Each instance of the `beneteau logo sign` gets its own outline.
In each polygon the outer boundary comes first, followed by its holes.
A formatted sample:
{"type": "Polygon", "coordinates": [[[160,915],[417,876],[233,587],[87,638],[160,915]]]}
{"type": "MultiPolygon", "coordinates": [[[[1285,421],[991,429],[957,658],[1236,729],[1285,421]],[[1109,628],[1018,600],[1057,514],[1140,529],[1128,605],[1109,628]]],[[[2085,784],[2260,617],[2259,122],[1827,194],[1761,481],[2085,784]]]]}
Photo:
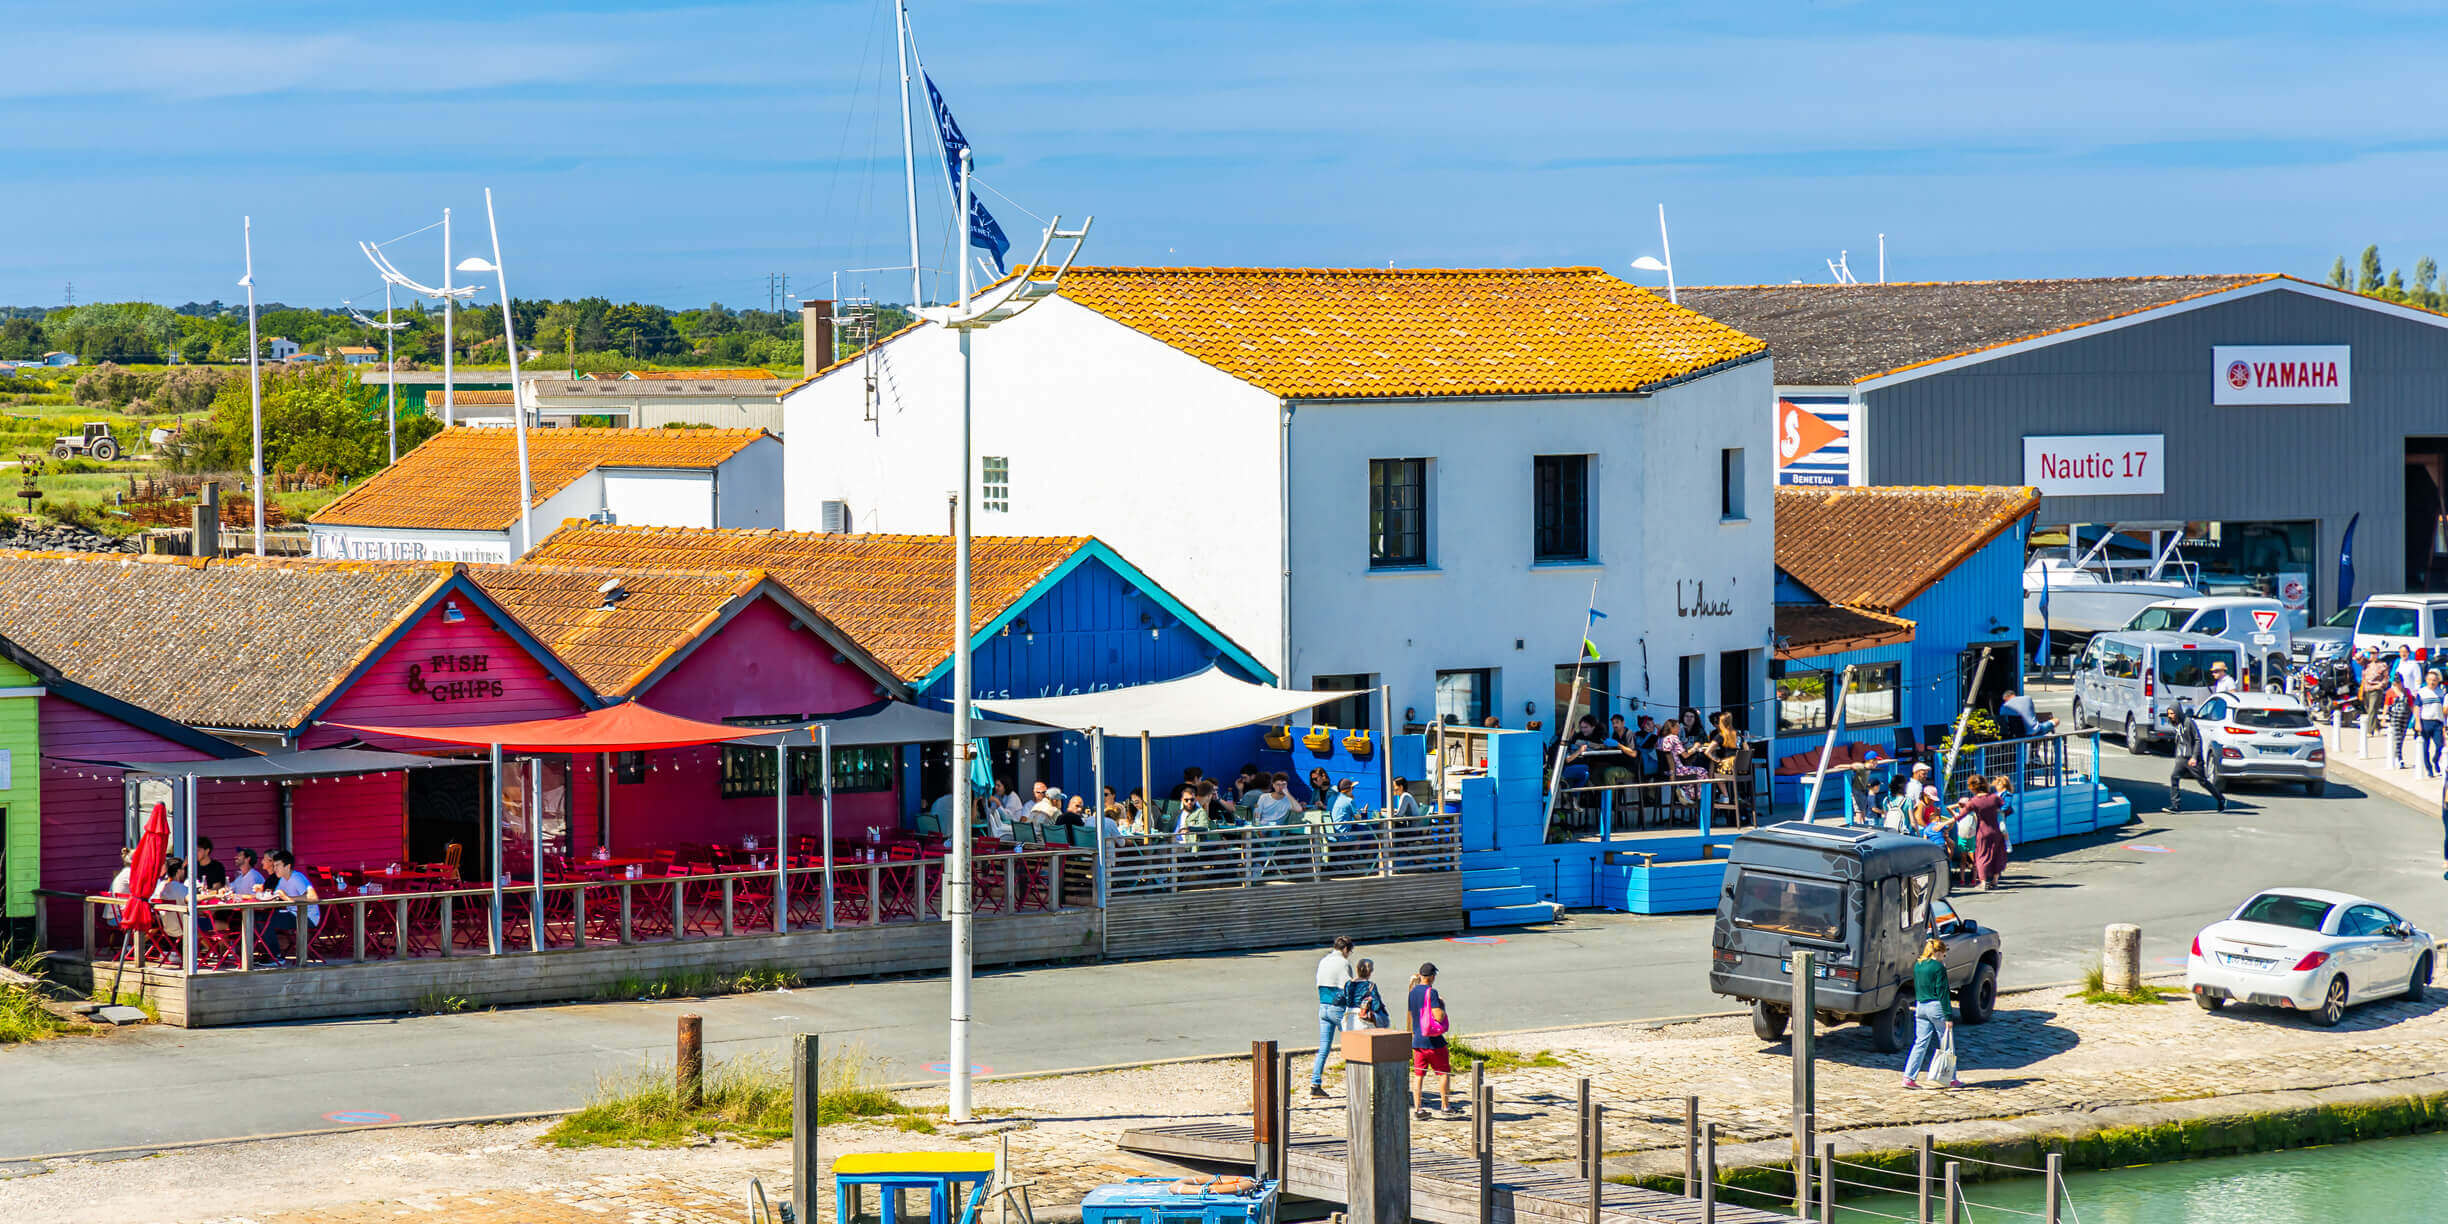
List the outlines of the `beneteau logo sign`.
{"type": "Polygon", "coordinates": [[[2220,405],[2254,405],[2345,404],[2351,401],[2351,346],[2339,345],[2293,345],[2289,346],[2213,346],[2214,403],[2220,405]]]}

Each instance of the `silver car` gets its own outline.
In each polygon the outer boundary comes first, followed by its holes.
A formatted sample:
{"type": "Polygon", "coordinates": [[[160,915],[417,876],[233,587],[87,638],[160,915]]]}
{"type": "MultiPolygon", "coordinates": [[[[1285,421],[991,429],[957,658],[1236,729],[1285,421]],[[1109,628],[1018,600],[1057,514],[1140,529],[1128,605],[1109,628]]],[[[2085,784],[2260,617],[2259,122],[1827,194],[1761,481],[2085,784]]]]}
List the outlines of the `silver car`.
{"type": "Polygon", "coordinates": [[[2321,795],[2325,788],[2325,745],[2303,702],[2292,696],[2269,693],[2233,692],[2215,694],[2195,708],[2193,715],[2209,769],[2222,789],[2243,780],[2300,782],[2308,795],[2321,795]]]}

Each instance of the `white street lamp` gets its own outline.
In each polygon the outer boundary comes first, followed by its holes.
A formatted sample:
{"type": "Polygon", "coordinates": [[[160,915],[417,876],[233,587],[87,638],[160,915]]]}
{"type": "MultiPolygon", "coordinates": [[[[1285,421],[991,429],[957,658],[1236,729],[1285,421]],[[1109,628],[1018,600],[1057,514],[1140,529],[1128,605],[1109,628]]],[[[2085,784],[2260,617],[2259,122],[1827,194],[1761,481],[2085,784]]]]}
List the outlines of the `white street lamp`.
{"type": "Polygon", "coordinates": [[[1666,277],[1670,303],[1679,304],[1671,260],[1671,247],[1667,232],[1664,208],[1662,202],[1658,207],[1658,212],[1663,259],[1645,255],[1633,260],[1630,266],[1637,270],[1655,273],[1663,273],[1666,277]]]}
{"type": "Polygon", "coordinates": [[[245,270],[240,285],[247,289],[249,334],[249,361],[252,428],[251,489],[253,508],[254,552],[259,558],[266,553],[265,533],[262,406],[257,329],[257,312],[252,276],[251,237],[251,216],[244,218],[245,270]]]}
{"type": "MultiPolygon", "coordinates": [[[[1016,316],[1053,293],[1075,259],[1093,221],[1092,215],[1076,231],[1061,230],[1059,214],[1047,226],[1038,251],[994,298],[972,301],[972,263],[965,256],[959,260],[958,305],[923,312],[958,332],[960,407],[959,482],[955,517],[954,646],[951,813],[954,827],[945,885],[945,908],[951,927],[949,1070],[949,1115],[954,1122],[971,1121],[970,994],[974,950],[970,804],[972,689],[970,578],[972,491],[974,487],[971,357],[972,333],[1016,316]],[[1072,242],[1065,259],[1047,275],[1045,251],[1058,238],[1072,242]]],[[[958,215],[965,230],[971,213],[972,154],[965,145],[959,149],[958,215]]]]}
{"type": "Polygon", "coordinates": [[[384,283],[386,300],[384,320],[377,322],[356,311],[351,302],[343,301],[353,319],[362,325],[382,332],[385,340],[386,387],[386,423],[388,463],[397,463],[396,436],[396,376],[395,333],[409,324],[393,321],[392,284],[387,279],[384,283]]]}
{"type": "Polygon", "coordinates": [[[517,343],[512,305],[501,264],[501,252],[490,187],[485,189],[487,217],[494,257],[490,262],[473,255],[456,266],[459,271],[495,274],[510,366],[513,417],[519,479],[520,557],[532,549],[530,518],[532,488],[528,454],[526,426],[527,407],[521,402],[517,343]]]}
{"type": "Polygon", "coordinates": [[[474,295],[482,286],[451,286],[450,281],[451,265],[448,258],[450,242],[450,210],[446,208],[443,215],[444,277],[441,287],[430,287],[410,279],[398,271],[381,249],[385,244],[359,242],[360,247],[387,284],[396,285],[424,297],[439,299],[443,303],[445,318],[444,368],[444,421],[446,426],[455,425],[454,369],[455,357],[455,303],[474,295]]]}

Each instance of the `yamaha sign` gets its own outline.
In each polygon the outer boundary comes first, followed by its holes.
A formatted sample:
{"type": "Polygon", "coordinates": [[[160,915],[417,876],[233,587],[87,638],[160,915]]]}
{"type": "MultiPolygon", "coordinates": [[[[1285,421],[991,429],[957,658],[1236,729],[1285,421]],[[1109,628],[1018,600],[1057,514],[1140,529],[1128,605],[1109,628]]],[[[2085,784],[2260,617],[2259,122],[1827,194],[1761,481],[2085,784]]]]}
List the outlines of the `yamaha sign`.
{"type": "Polygon", "coordinates": [[[2343,345],[2291,345],[2283,346],[2213,346],[2214,405],[2274,405],[2345,404],[2351,401],[2351,347],[2343,345]]]}

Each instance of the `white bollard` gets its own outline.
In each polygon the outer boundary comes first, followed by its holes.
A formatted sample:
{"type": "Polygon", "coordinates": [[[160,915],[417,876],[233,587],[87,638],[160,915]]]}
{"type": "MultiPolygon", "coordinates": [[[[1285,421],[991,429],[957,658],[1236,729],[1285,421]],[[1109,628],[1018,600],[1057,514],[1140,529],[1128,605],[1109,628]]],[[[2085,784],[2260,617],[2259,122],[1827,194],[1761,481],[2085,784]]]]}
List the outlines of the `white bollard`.
{"type": "Polygon", "coordinates": [[[2104,985],[2109,992],[2128,994],[2138,992],[2141,987],[2140,927],[2134,924],[2118,923],[2106,925],[2102,958],[2104,985]]]}

